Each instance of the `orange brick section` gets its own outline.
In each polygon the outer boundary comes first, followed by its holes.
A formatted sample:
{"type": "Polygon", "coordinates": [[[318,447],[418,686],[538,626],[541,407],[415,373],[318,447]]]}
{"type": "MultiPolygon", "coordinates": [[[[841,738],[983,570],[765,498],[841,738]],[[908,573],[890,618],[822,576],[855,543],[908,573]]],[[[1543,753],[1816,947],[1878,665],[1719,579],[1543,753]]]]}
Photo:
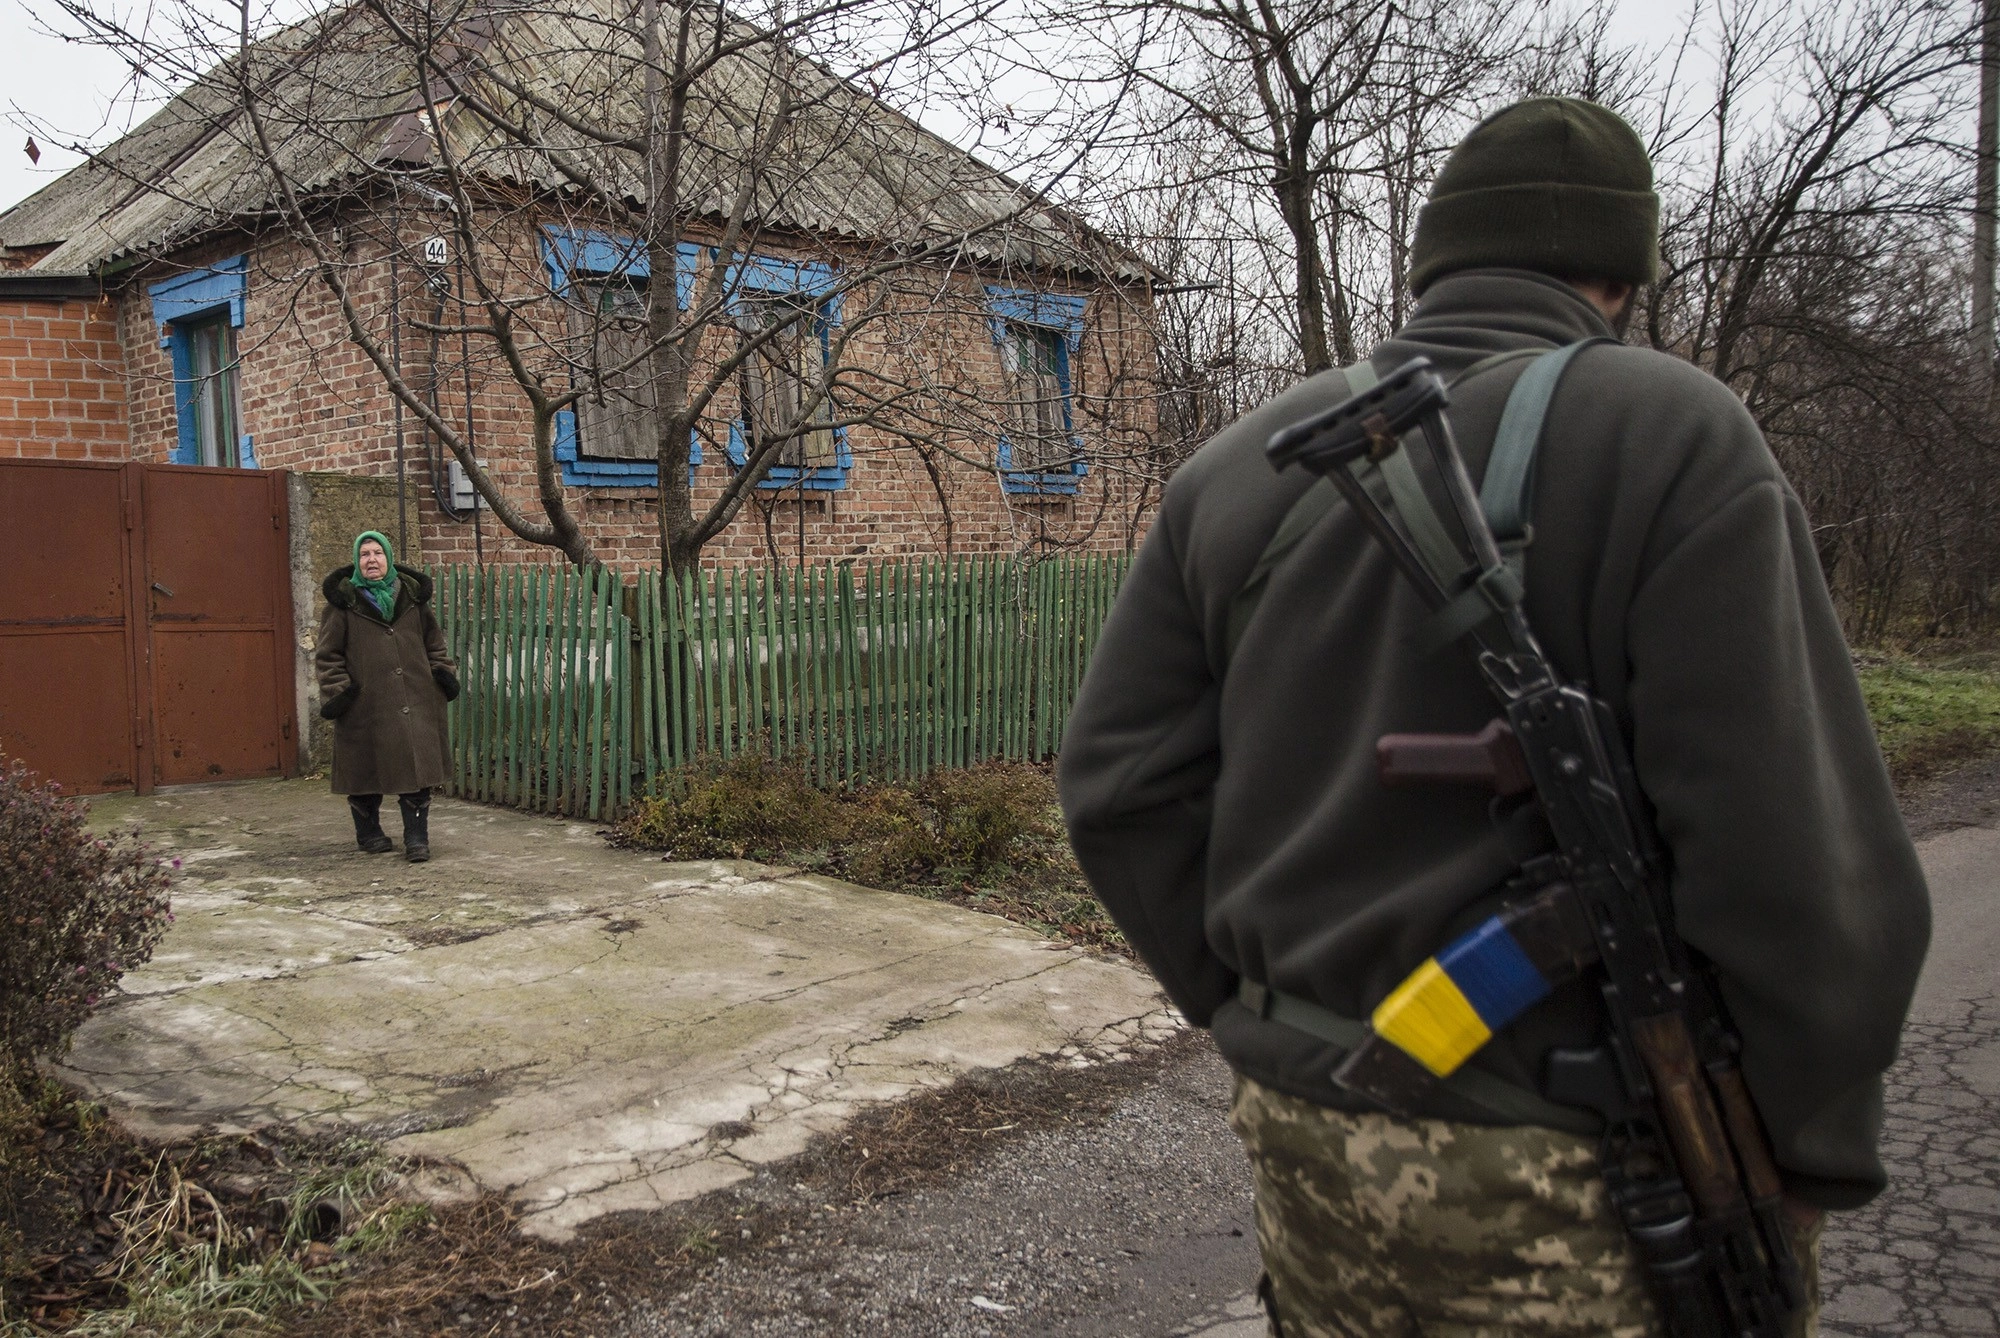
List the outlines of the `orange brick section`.
{"type": "Polygon", "coordinates": [[[38,299],[0,298],[0,458],[125,460],[131,454],[125,393],[126,375],[116,305],[111,299],[38,299]]]}

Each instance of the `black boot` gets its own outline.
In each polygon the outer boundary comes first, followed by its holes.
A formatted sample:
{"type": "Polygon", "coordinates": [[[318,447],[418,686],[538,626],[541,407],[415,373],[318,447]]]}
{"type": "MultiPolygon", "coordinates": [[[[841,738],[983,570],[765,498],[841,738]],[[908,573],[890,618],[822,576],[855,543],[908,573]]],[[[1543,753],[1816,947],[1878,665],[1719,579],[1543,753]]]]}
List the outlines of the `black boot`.
{"type": "Polygon", "coordinates": [[[408,862],[427,862],[430,857],[427,825],[429,805],[428,789],[398,796],[403,823],[405,856],[408,862]]]}
{"type": "Polygon", "coordinates": [[[368,853],[382,853],[393,849],[393,843],[380,826],[380,811],[382,796],[378,794],[348,795],[348,802],[356,833],[357,844],[362,851],[368,853]]]}

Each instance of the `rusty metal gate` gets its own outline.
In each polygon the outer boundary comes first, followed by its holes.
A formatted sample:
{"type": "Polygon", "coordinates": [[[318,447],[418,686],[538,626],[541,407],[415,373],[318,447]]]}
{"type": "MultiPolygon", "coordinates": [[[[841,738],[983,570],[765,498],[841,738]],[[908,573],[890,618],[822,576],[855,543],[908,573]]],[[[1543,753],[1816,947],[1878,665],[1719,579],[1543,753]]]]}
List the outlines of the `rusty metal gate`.
{"type": "Polygon", "coordinates": [[[285,477],[262,471],[44,461],[0,461],[0,751],[83,793],[200,781],[293,774],[297,767],[285,477]]]}

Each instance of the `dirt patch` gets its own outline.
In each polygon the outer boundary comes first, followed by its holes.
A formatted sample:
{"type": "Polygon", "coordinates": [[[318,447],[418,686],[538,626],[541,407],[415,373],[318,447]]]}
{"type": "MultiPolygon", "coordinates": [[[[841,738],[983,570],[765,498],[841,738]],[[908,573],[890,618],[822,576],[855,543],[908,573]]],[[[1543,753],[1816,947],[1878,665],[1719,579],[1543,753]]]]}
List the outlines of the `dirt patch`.
{"type": "Polygon", "coordinates": [[[1982,756],[1970,762],[1906,780],[1898,785],[1899,802],[1912,838],[1920,839],[1956,828],[2000,825],[2000,753],[1993,752],[1989,743],[1982,756]]]}
{"type": "MultiPolygon", "coordinates": [[[[746,1184],[651,1213],[618,1214],[586,1225],[574,1241],[557,1245],[520,1234],[517,1211],[498,1196],[440,1208],[394,1250],[349,1264],[330,1302],[282,1315],[285,1333],[330,1338],[451,1331],[574,1338],[601,1333],[636,1301],[686,1288],[720,1259],[750,1260],[832,1230],[870,1206],[959,1176],[1004,1142],[1033,1131],[1102,1120],[1122,1098],[1207,1043],[1196,1033],[1186,1033],[1114,1063],[1085,1068],[1043,1058],[969,1076],[952,1085],[860,1114],[837,1135],[824,1136],[795,1158],[763,1168],[746,1184]]],[[[719,1126],[711,1132],[720,1142],[749,1131],[719,1126]]]]}
{"type": "MultiPolygon", "coordinates": [[[[654,1212],[619,1214],[590,1223],[572,1242],[557,1244],[522,1234],[519,1211],[499,1195],[428,1205],[416,1199],[420,1182],[456,1179],[415,1159],[384,1158],[367,1139],[307,1140],[276,1130],[161,1145],[134,1138],[87,1103],[51,1093],[41,1140],[59,1179],[39,1201],[38,1219],[54,1226],[37,1237],[31,1268],[9,1284],[0,1320],[20,1321],[22,1333],[63,1333],[92,1316],[171,1333],[274,1332],[335,1338],[448,1331],[574,1338],[600,1333],[634,1302],[690,1285],[714,1262],[793,1247],[870,1206],[957,1176],[1006,1140],[1039,1130],[1100,1120],[1125,1096],[1205,1042],[1190,1032],[1112,1063],[1083,1068],[1058,1060],[1032,1059],[866,1112],[790,1160],[763,1167],[747,1184],[654,1212]]],[[[711,1132],[720,1143],[752,1131],[723,1125],[711,1132]]],[[[464,1075],[470,1087],[493,1075],[464,1075]]]]}

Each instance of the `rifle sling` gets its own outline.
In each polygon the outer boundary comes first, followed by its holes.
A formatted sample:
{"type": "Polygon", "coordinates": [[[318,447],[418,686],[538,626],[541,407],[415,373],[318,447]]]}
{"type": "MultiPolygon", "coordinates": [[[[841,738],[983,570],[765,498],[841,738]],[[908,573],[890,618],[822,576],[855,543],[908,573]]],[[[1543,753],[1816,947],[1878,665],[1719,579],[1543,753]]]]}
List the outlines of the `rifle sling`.
{"type": "MultiPolygon", "coordinates": [[[[1598,336],[1552,350],[1517,350],[1481,358],[1453,380],[1454,385],[1522,357],[1534,359],[1509,393],[1481,487],[1480,505],[1502,550],[1506,574],[1466,571],[1448,529],[1424,489],[1405,448],[1393,452],[1376,467],[1362,466],[1356,476],[1404,522],[1421,559],[1441,588],[1456,594],[1421,627],[1416,638],[1418,652],[1427,655],[1476,630],[1498,607],[1518,602],[1525,587],[1525,550],[1532,541],[1531,510],[1535,458],[1550,401],[1568,364],[1584,346],[1614,341],[1598,336]]],[[[1235,652],[1268,587],[1273,572],[1341,498],[1333,484],[1321,476],[1306,489],[1287,512],[1231,602],[1225,622],[1225,665],[1235,652]]],[[[1379,379],[1369,361],[1340,369],[1353,395],[1371,389],[1379,379]]]]}

